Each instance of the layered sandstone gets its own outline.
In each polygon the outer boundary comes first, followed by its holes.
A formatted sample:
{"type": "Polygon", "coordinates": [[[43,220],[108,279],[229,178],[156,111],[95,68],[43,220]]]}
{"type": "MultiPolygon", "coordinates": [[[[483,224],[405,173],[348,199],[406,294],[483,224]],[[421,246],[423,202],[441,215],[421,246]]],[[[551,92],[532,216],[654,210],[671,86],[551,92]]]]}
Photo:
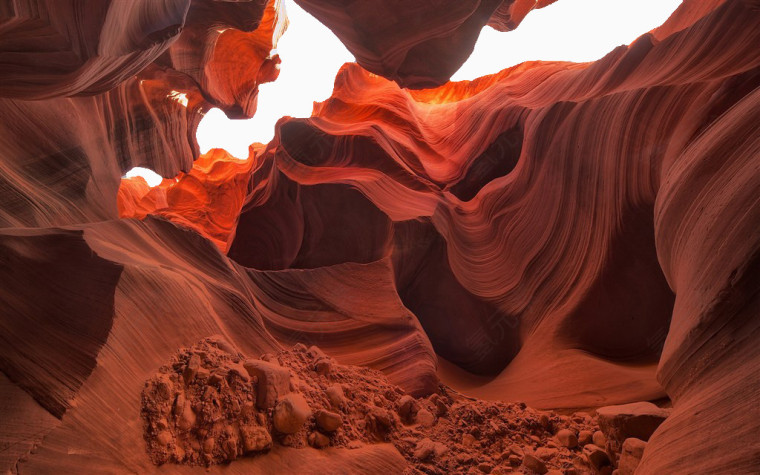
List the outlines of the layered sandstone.
{"type": "MultiPolygon", "coordinates": [[[[253,146],[246,161],[216,149],[199,158],[194,131],[204,111],[215,105],[234,118],[254,115],[258,84],[275,78],[279,59],[270,52],[285,24],[274,2],[107,2],[86,12],[79,3],[15,1],[0,11],[0,54],[9,66],[0,73],[0,264],[0,372],[0,391],[6,399],[0,430],[2,468],[33,472],[148,472],[158,460],[181,472],[199,470],[151,454],[142,414],[144,384],[181,349],[218,334],[238,353],[257,356],[302,343],[315,344],[338,363],[372,368],[408,398],[398,426],[415,405],[433,415],[431,431],[380,440],[365,438],[357,451],[315,435],[303,444],[331,448],[256,447],[263,455],[235,460],[229,471],[356,471],[451,470],[463,463],[477,470],[512,468],[518,454],[502,448],[507,438],[522,445],[518,467],[605,471],[617,462],[616,446],[638,473],[750,473],[758,469],[758,345],[760,137],[760,5],[754,0],[686,1],[666,24],[591,64],[530,62],[472,81],[444,83],[467,55],[482,24],[510,30],[533,8],[533,2],[465,2],[433,9],[411,8],[402,22],[389,14],[368,27],[369,14],[400,10],[393,2],[378,2],[371,12],[350,3],[355,20],[348,22],[342,2],[301,2],[336,32],[358,59],[337,73],[334,94],[307,119],[281,119],[271,144],[253,146]],[[582,416],[574,425],[556,416],[544,433],[510,404],[519,401],[544,409],[590,408],[669,397],[674,408],[644,446],[637,434],[617,434],[613,445],[582,416]],[[496,426],[484,425],[488,444],[465,446],[463,429],[442,423],[434,397],[440,385],[482,400],[496,426]],[[150,167],[166,178],[158,188],[121,175],[134,166],[150,167]],[[439,446],[453,433],[460,438],[447,456],[439,446]],[[444,84],[434,89],[410,90],[399,87],[444,84]]],[[[323,361],[298,392],[309,395],[329,365],[323,361]]],[[[481,424],[466,407],[459,413],[472,429],[481,424]]],[[[212,438],[220,444],[231,438],[219,432],[212,438]]],[[[211,448],[212,463],[225,455],[211,448]]]]}

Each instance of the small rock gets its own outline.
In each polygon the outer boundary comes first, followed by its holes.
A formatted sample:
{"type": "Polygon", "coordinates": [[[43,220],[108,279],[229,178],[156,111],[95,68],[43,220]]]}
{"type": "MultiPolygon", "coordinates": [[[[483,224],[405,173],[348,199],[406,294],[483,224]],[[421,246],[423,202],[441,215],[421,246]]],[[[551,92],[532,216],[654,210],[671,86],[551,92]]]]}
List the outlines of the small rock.
{"type": "Polygon", "coordinates": [[[610,461],[608,456],[605,450],[600,447],[593,444],[587,444],[583,449],[583,453],[587,460],[590,465],[600,471],[603,467],[610,465],[610,461]]]}
{"type": "Polygon", "coordinates": [[[578,445],[583,446],[593,442],[593,432],[588,430],[581,430],[578,435],[578,445]]]}
{"type": "Polygon", "coordinates": [[[272,447],[272,440],[271,436],[265,427],[256,425],[245,425],[240,428],[243,444],[244,453],[263,451],[272,447]]]}
{"type": "Polygon", "coordinates": [[[316,413],[315,418],[317,425],[323,430],[327,432],[333,432],[342,426],[343,422],[341,415],[336,413],[324,410],[321,410],[316,413]]]}
{"type": "Polygon", "coordinates": [[[294,345],[293,350],[297,352],[306,352],[307,350],[306,346],[302,343],[299,342],[294,345]]]}
{"type": "Polygon", "coordinates": [[[605,447],[607,442],[607,439],[604,433],[600,431],[595,431],[592,436],[592,440],[593,444],[598,446],[599,447],[605,447]]]}
{"type": "Polygon", "coordinates": [[[404,395],[399,399],[398,403],[398,407],[397,411],[402,421],[407,424],[413,422],[417,413],[419,409],[419,406],[417,402],[412,396],[408,395],[404,395]]]}
{"type": "Polygon", "coordinates": [[[521,465],[522,461],[521,457],[517,455],[510,455],[508,458],[508,464],[514,467],[521,465]]]}
{"type": "Polygon", "coordinates": [[[524,450],[518,445],[512,445],[508,447],[509,453],[519,456],[521,458],[524,454],[524,450]]]}
{"type": "Polygon", "coordinates": [[[434,453],[435,456],[439,458],[448,452],[449,448],[444,444],[439,442],[435,442],[434,453]]]}
{"type": "Polygon", "coordinates": [[[314,365],[314,369],[317,374],[324,376],[330,375],[333,371],[333,363],[331,359],[327,358],[318,359],[314,365]]]}
{"type": "Polygon", "coordinates": [[[311,346],[307,351],[307,353],[312,359],[317,360],[324,358],[327,358],[327,356],[321,349],[316,346],[311,346]]]}
{"type": "Polygon", "coordinates": [[[205,439],[203,445],[203,449],[204,453],[208,454],[212,453],[215,447],[215,439],[211,437],[205,439]]]}
{"type": "Polygon", "coordinates": [[[570,430],[566,429],[562,429],[557,432],[556,436],[558,441],[561,446],[572,449],[578,446],[578,439],[574,432],[570,430]]]}
{"type": "Polygon", "coordinates": [[[551,422],[549,417],[545,414],[541,414],[539,418],[539,422],[542,427],[548,430],[551,426],[551,422]]]}
{"type": "Polygon", "coordinates": [[[196,421],[196,415],[193,410],[189,401],[185,401],[183,410],[179,419],[178,423],[178,427],[182,430],[188,430],[194,426],[196,421]]]}
{"type": "Polygon", "coordinates": [[[416,418],[416,422],[420,424],[423,427],[431,427],[435,422],[435,416],[431,412],[426,409],[420,409],[417,413],[416,418]]]}
{"type": "Polygon", "coordinates": [[[308,439],[309,445],[316,448],[323,448],[329,446],[330,440],[326,435],[320,433],[315,431],[309,434],[308,439]]]}
{"type": "Polygon", "coordinates": [[[529,469],[541,475],[546,474],[548,470],[544,462],[539,459],[531,454],[525,454],[522,461],[524,466],[529,469]]]}
{"type": "Polygon", "coordinates": [[[466,447],[472,447],[476,442],[476,441],[475,437],[470,434],[467,433],[462,436],[462,445],[466,447]]]}
{"type": "Polygon", "coordinates": [[[445,416],[448,412],[449,409],[445,402],[439,398],[435,401],[436,411],[436,415],[440,417],[441,417],[445,416]]]}
{"type": "Polygon", "coordinates": [[[289,393],[280,399],[275,408],[273,420],[275,429],[280,432],[286,434],[292,434],[298,432],[311,414],[311,411],[306,400],[300,394],[294,393],[289,393]]]}
{"type": "Polygon", "coordinates": [[[325,393],[330,403],[333,408],[338,409],[342,407],[345,402],[345,396],[342,388],[339,384],[335,384],[328,387],[325,391],[325,393]]]}
{"type": "Polygon", "coordinates": [[[618,463],[618,469],[619,475],[633,475],[643,456],[647,443],[639,439],[633,438],[627,438],[622,445],[622,451],[618,463]]]}
{"type": "Polygon", "coordinates": [[[232,438],[225,440],[222,444],[222,449],[224,452],[227,460],[231,461],[237,459],[237,439],[232,438]]]}
{"type": "Polygon", "coordinates": [[[492,465],[488,463],[484,462],[479,464],[477,468],[480,472],[487,473],[491,473],[493,469],[493,465],[492,465]]]}
{"type": "Polygon", "coordinates": [[[159,432],[157,436],[157,440],[159,444],[165,447],[166,446],[171,442],[172,442],[173,438],[170,432],[169,432],[165,430],[160,432],[159,432]]]}
{"type": "Polygon", "coordinates": [[[535,452],[535,456],[542,460],[546,461],[551,459],[557,455],[558,451],[557,449],[545,447],[540,447],[535,452]]]}
{"type": "Polygon", "coordinates": [[[243,366],[250,376],[258,378],[256,406],[260,409],[267,409],[273,407],[278,399],[286,394],[290,391],[290,374],[287,369],[272,363],[260,360],[251,360],[244,361],[243,366]]]}
{"type": "Polygon", "coordinates": [[[601,407],[597,411],[599,426],[609,440],[612,450],[619,453],[624,440],[628,438],[637,438],[647,442],[658,426],[669,416],[671,410],[661,408],[649,402],[638,402],[629,404],[601,407]]]}
{"type": "Polygon", "coordinates": [[[435,445],[433,441],[428,438],[424,438],[417,443],[414,452],[414,457],[421,461],[425,461],[434,453],[435,449],[435,445]]]}
{"type": "Polygon", "coordinates": [[[183,372],[183,378],[186,385],[193,381],[200,367],[201,362],[200,357],[196,354],[192,354],[183,372]]]}
{"type": "Polygon", "coordinates": [[[233,375],[238,377],[244,381],[249,383],[250,379],[249,373],[244,367],[244,366],[238,363],[228,363],[228,377],[233,375]]]}

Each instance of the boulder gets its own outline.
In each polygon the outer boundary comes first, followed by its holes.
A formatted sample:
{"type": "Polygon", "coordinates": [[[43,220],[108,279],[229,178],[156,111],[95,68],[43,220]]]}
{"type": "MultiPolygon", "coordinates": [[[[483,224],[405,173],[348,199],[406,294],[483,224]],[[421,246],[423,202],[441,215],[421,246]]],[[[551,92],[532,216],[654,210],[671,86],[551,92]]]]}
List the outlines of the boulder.
{"type": "Polygon", "coordinates": [[[272,440],[271,436],[265,427],[257,425],[243,425],[240,429],[243,445],[243,449],[244,453],[249,453],[261,451],[269,449],[272,447],[272,440]]]}
{"type": "Polygon", "coordinates": [[[562,429],[557,432],[556,437],[560,445],[567,448],[574,448],[578,446],[578,438],[574,432],[568,429],[562,429]]]}
{"type": "Polygon", "coordinates": [[[256,404],[259,409],[268,409],[274,407],[277,400],[286,394],[290,391],[290,374],[288,370],[276,364],[260,360],[249,359],[245,361],[243,366],[250,376],[258,378],[257,395],[257,399],[256,404]]]}
{"type": "Polygon", "coordinates": [[[597,409],[598,421],[601,429],[607,437],[613,450],[618,453],[621,449],[623,441],[629,438],[637,438],[647,442],[658,426],[663,423],[670,413],[670,409],[664,409],[648,402],[638,402],[629,404],[613,406],[608,406],[597,409]]]}
{"type": "Polygon", "coordinates": [[[601,470],[605,467],[610,465],[610,460],[608,455],[604,449],[596,445],[592,444],[587,444],[583,449],[583,453],[589,464],[597,470],[601,470]]]}
{"type": "Polygon", "coordinates": [[[618,469],[619,475],[633,475],[641,460],[647,444],[645,441],[635,438],[627,438],[622,445],[622,451],[618,463],[618,469]]]}
{"type": "Polygon", "coordinates": [[[311,410],[306,400],[300,394],[294,393],[289,393],[282,397],[276,405],[274,413],[274,426],[277,431],[286,434],[292,434],[298,432],[303,426],[306,421],[311,415],[311,410]]]}
{"type": "Polygon", "coordinates": [[[321,410],[316,412],[315,419],[317,424],[319,428],[327,432],[333,432],[342,426],[343,422],[341,415],[333,412],[324,410],[321,410]]]}

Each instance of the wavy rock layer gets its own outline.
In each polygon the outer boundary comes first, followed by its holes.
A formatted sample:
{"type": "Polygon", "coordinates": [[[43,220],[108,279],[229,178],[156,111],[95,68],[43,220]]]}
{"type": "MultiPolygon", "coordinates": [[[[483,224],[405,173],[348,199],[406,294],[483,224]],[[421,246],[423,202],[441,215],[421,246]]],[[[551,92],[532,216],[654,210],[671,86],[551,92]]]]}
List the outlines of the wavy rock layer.
{"type": "MultiPolygon", "coordinates": [[[[282,119],[271,144],[253,148],[246,162],[216,150],[196,161],[195,127],[204,110],[216,104],[234,118],[255,112],[256,84],[276,77],[277,58],[269,54],[282,27],[275,4],[196,2],[105,2],[85,15],[78,3],[16,1],[0,11],[3,107],[0,130],[0,301],[3,305],[0,391],[8,402],[0,409],[3,468],[34,472],[146,472],[154,468],[146,455],[138,409],[143,382],[178,349],[216,333],[252,356],[301,341],[318,344],[341,362],[375,367],[412,394],[428,394],[440,378],[468,394],[558,408],[614,404],[669,395],[675,410],[649,440],[640,471],[757,472],[758,319],[760,283],[759,182],[760,4],[755,0],[686,2],[664,26],[592,64],[530,62],[478,80],[411,92],[398,86],[441,84],[465,57],[483,23],[510,29],[534,6],[527,2],[470,2],[412,8],[397,22],[398,6],[382,1],[372,14],[342,2],[302,3],[335,30],[366,68],[399,82],[388,81],[351,63],[340,71],[332,98],[316,106],[312,119],[282,119]],[[139,180],[118,180],[132,166],[147,166],[170,178],[153,190],[139,180]]],[[[381,445],[350,452],[273,450],[268,456],[234,464],[231,471],[401,471],[405,463],[395,449],[381,445]]]]}

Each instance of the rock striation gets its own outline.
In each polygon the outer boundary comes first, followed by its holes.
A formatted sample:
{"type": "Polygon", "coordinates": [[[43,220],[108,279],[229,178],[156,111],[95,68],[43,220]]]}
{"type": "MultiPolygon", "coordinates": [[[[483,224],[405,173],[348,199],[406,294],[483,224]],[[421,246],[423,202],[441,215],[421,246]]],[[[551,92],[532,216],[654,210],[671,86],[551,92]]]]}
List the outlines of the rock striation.
{"type": "Polygon", "coordinates": [[[474,81],[445,82],[467,56],[482,25],[513,29],[530,10],[550,2],[472,1],[412,6],[379,0],[370,12],[358,2],[299,2],[335,32],[358,59],[340,69],[331,98],[315,105],[312,118],[279,120],[272,143],[252,145],[248,160],[236,160],[220,149],[201,156],[193,135],[203,112],[217,106],[236,119],[256,113],[257,84],[276,79],[279,58],[271,52],[286,23],[276,2],[152,1],[100,2],[95,9],[76,2],[14,0],[0,10],[0,106],[0,371],[1,469],[35,473],[146,473],[161,463],[190,472],[194,464],[231,472],[306,471],[372,473],[533,470],[662,473],[753,473],[760,468],[757,458],[760,282],[760,167],[760,4],[755,0],[686,0],[665,24],[593,63],[529,62],[474,81]],[[574,410],[654,400],[673,409],[644,408],[658,418],[641,433],[626,425],[639,414],[618,406],[588,417],[574,410]],[[121,175],[134,166],[150,167],[166,178],[157,188],[121,175]]]}

